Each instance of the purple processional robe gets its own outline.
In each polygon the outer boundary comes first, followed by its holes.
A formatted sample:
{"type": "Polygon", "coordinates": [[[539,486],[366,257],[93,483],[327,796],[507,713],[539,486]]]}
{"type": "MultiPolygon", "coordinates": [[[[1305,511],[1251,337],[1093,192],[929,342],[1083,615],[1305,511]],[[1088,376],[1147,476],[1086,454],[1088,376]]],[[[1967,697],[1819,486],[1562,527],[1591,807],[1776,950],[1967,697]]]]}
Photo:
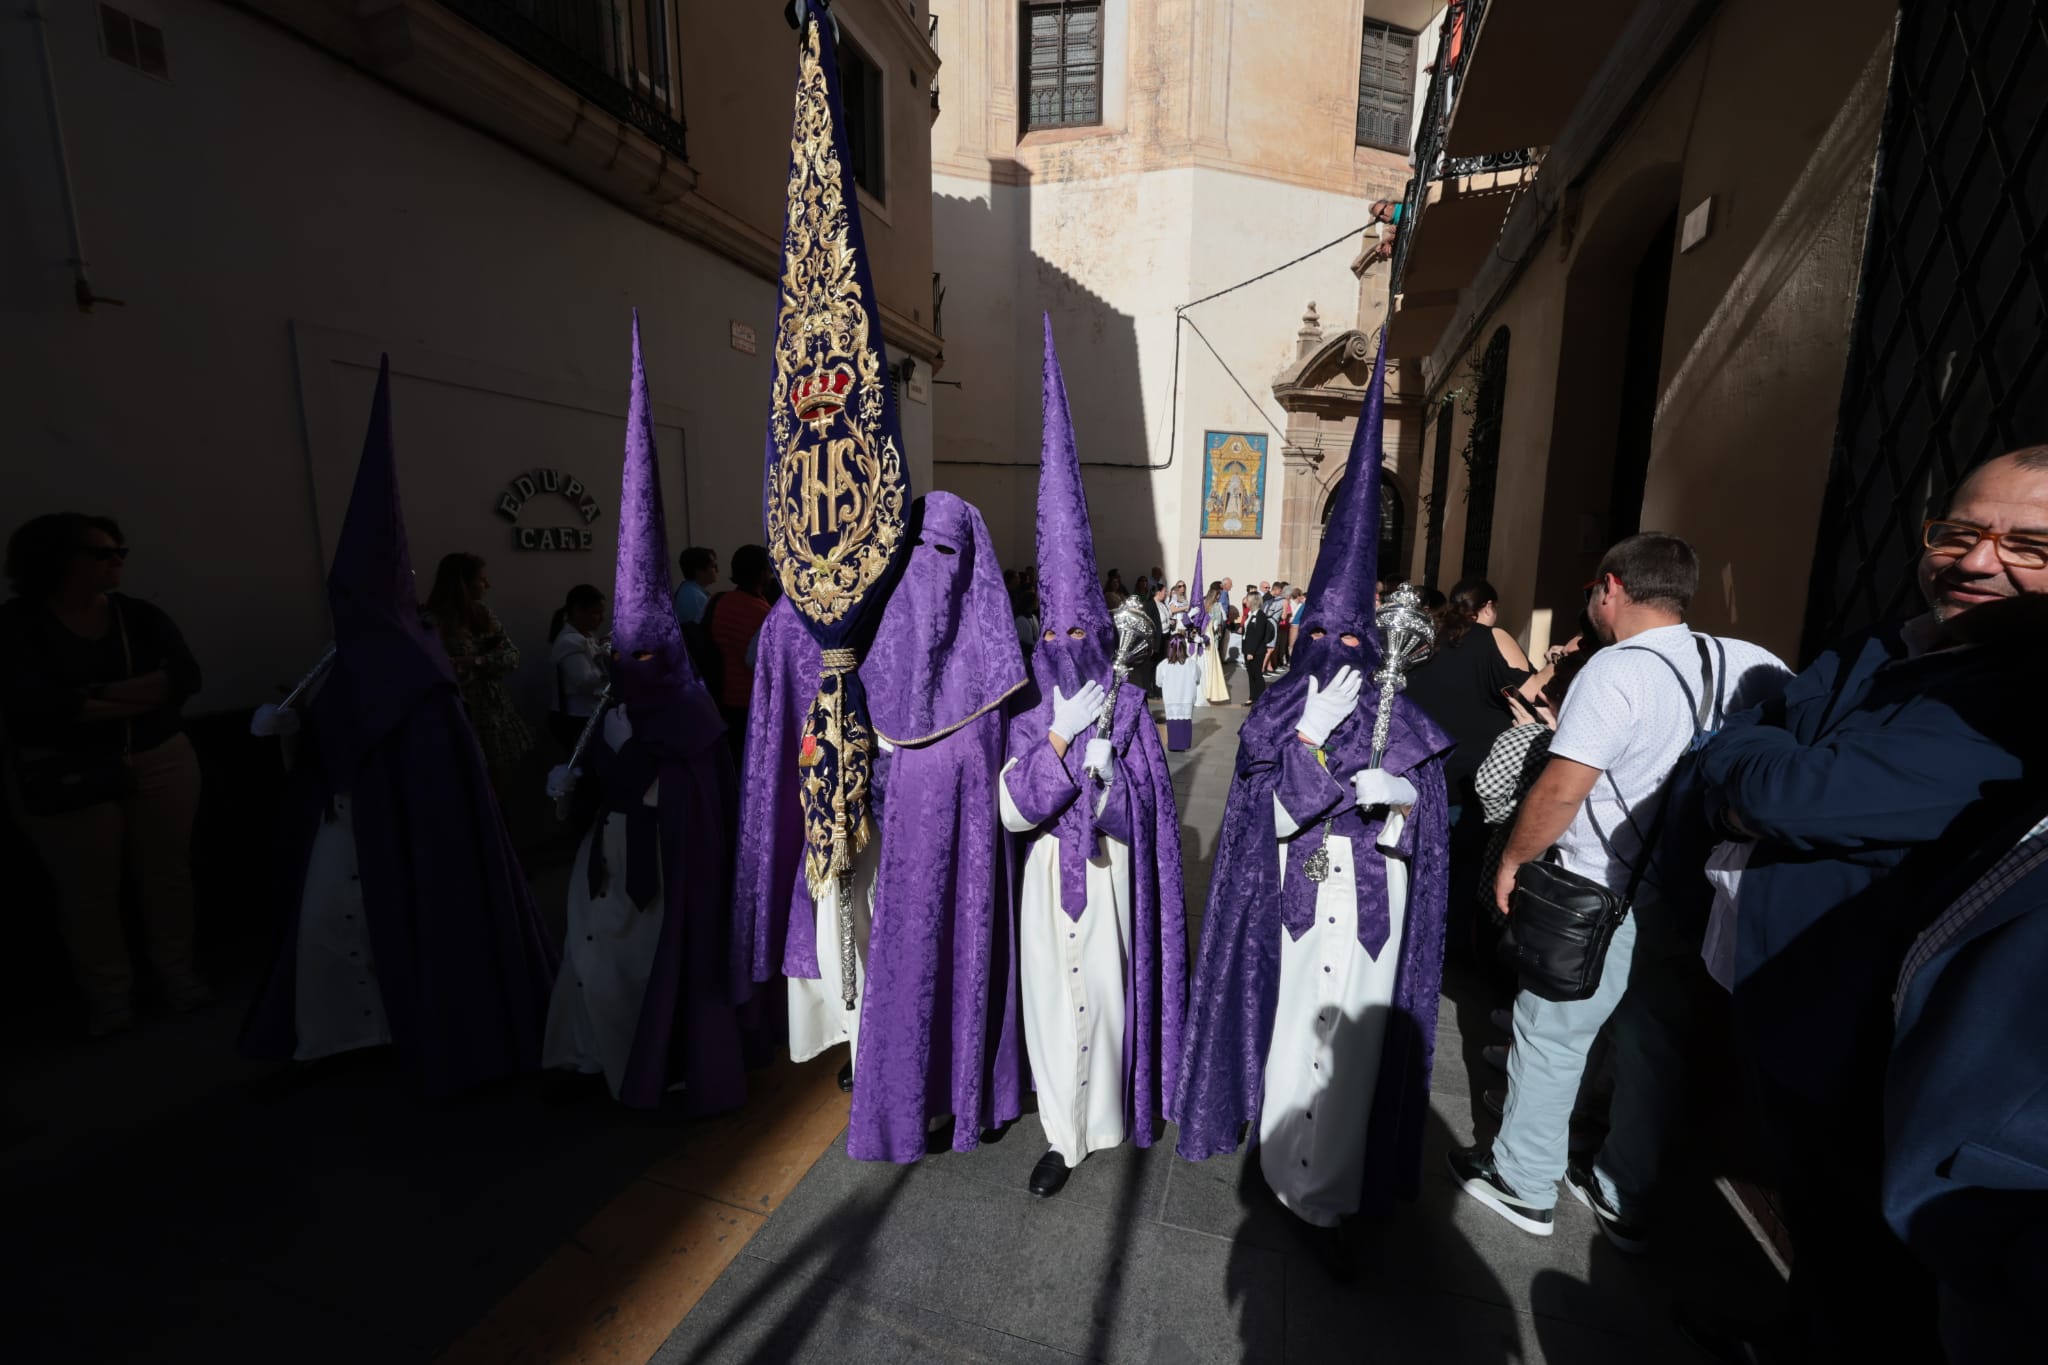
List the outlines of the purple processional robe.
{"type": "MultiPolygon", "coordinates": [[[[860,671],[875,731],[886,747],[876,755],[873,786],[879,844],[847,1149],[855,1159],[910,1162],[925,1154],[928,1121],[954,1116],[954,1149],[965,1151],[1021,1112],[1023,1080],[1013,916],[996,787],[1002,758],[1002,703],[1025,682],[1022,659],[993,547],[976,509],[949,493],[933,492],[914,503],[912,553],[886,605],[860,671]]],[[[787,604],[777,604],[760,636],[749,726],[735,900],[734,968],[753,981],[820,978],[818,952],[814,905],[799,873],[803,845],[797,797],[797,737],[820,674],[819,651],[787,604]]]]}
{"type": "MultiPolygon", "coordinates": [[[[1030,853],[1039,840],[1055,840],[1053,905],[1078,926],[1084,912],[1116,917],[1116,904],[1090,906],[1088,867],[1101,851],[1099,835],[1119,841],[1128,850],[1130,934],[1122,952],[1122,1088],[1124,1133],[1136,1146],[1149,1146],[1172,1101],[1185,993],[1185,923],[1178,810],[1162,748],[1141,687],[1115,681],[1112,668],[1117,633],[1099,587],[1081,471],[1064,382],[1048,318],[1044,324],[1041,463],[1036,538],[1044,636],[1032,648],[1029,684],[1011,706],[1003,786],[1017,815],[1032,823],[1031,833],[1011,835],[1012,896],[1021,916],[1048,914],[1047,901],[1025,896],[1030,853]],[[1072,737],[1063,756],[1049,744],[1054,690],[1073,697],[1091,680],[1111,692],[1113,773],[1106,789],[1082,767],[1098,726],[1072,737]]],[[[1027,1008],[1034,1065],[1060,1074],[1037,1077],[1048,1136],[1075,1148],[1068,1159],[1079,1160],[1094,1140],[1084,1117],[1093,1108],[1073,1084],[1078,1075],[1100,1074],[1098,1060],[1080,1058],[1091,1031],[1077,1021],[1069,1031],[1073,991],[1098,969],[1107,981],[1113,957],[1091,970],[1073,948],[1074,925],[1055,935],[1034,918],[1021,927],[1025,949],[1027,1008]],[[1053,939],[1068,951],[1057,956],[1045,946],[1053,939]]],[[[1114,954],[1112,934],[1102,949],[1114,954]]]]}
{"type": "Polygon", "coordinates": [[[347,798],[362,909],[374,958],[374,979],[393,1045],[430,1095],[445,1095],[536,1069],[556,957],[498,809],[483,756],[463,710],[453,670],[436,635],[421,622],[398,494],[391,431],[387,362],[379,378],[366,444],[328,580],[336,660],[305,711],[300,763],[291,778],[281,839],[281,944],[244,1025],[239,1048],[254,1060],[290,1061],[298,1050],[298,971],[308,866],[316,835],[340,796],[347,798]]]}
{"type": "MultiPolygon", "coordinates": [[[[613,606],[612,689],[631,726],[631,736],[615,755],[600,742],[587,751],[605,796],[596,823],[586,838],[584,914],[610,899],[613,918],[659,910],[663,914],[616,1097],[633,1107],[654,1108],[679,1087],[681,1113],[708,1114],[739,1107],[746,1095],[740,1028],[727,971],[730,954],[730,835],[736,803],[734,770],[719,710],[692,666],[668,592],[668,553],[658,465],[636,312],[613,606]],[[625,867],[606,866],[606,828],[615,821],[625,824],[625,867]],[[654,807],[643,800],[650,784],[657,784],[654,807]]],[[[592,936],[593,942],[567,944],[563,992],[584,954],[622,950],[592,936]]],[[[611,980],[638,974],[640,963],[614,963],[611,980]]]]}
{"type": "MultiPolygon", "coordinates": [[[[1414,785],[1418,796],[1390,850],[1376,847],[1389,815],[1357,807],[1352,778],[1369,766],[1379,689],[1369,681],[1381,658],[1373,618],[1382,470],[1385,355],[1382,347],[1347,466],[1308,591],[1308,605],[1288,675],[1262,694],[1242,728],[1189,1001],[1175,1111],[1179,1154],[1194,1161],[1235,1150],[1244,1124],[1265,1116],[1285,941],[1298,947],[1306,934],[1342,923],[1336,913],[1317,925],[1323,881],[1311,878],[1311,861],[1333,835],[1348,839],[1350,867],[1319,859],[1328,874],[1353,878],[1358,959],[1376,970],[1397,953],[1392,973],[1373,972],[1391,986],[1363,989],[1350,999],[1385,1018],[1349,1017],[1289,1043],[1291,1057],[1316,1056],[1313,1109],[1319,1131],[1346,1112],[1362,1118],[1362,1169],[1352,1205],[1338,1147],[1313,1160],[1303,1151],[1304,1186],[1276,1193],[1301,1216],[1326,1225],[1354,1211],[1378,1213],[1418,1192],[1442,970],[1448,867],[1448,805],[1441,761],[1452,742],[1416,705],[1397,695],[1382,768],[1414,785]],[[1365,685],[1357,707],[1315,750],[1297,734],[1311,678],[1325,689],[1345,666],[1361,671],[1365,685]],[[1392,920],[1387,853],[1407,860],[1406,895],[1398,943],[1392,920]],[[1376,1068],[1343,1067],[1345,1041],[1381,1036],[1376,1068]],[[1330,1114],[1325,1103],[1339,1086],[1372,1084],[1369,1103],[1350,1090],[1330,1114]]],[[[1308,1000],[1301,1017],[1321,1021],[1333,1013],[1308,1000]]],[[[1281,1106],[1294,1104],[1291,1086],[1274,1093],[1281,1106]]],[[[1291,1061],[1297,1083],[1310,1072],[1291,1061]]]]}

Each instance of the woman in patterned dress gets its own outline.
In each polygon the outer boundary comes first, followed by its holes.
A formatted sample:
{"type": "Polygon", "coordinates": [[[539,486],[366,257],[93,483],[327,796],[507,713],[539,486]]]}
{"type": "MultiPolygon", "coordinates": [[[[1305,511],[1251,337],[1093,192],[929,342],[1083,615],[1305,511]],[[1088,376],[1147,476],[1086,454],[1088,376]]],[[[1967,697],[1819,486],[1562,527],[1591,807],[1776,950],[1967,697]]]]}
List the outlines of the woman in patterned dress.
{"type": "Polygon", "coordinates": [[[532,735],[515,705],[505,680],[519,667],[520,653],[484,600],[491,586],[482,557],[457,551],[441,559],[426,607],[454,666],[464,705],[485,757],[502,805],[511,771],[532,746],[532,735]]]}

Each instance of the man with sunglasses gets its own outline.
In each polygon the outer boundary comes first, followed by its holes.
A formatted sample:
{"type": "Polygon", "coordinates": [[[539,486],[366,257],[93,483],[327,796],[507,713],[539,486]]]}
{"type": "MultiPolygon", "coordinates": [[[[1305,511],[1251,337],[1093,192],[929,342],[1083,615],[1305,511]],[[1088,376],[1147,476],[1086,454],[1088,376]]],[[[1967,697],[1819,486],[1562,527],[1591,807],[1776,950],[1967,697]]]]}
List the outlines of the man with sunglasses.
{"type": "Polygon", "coordinates": [[[1710,805],[1729,838],[1755,840],[1739,885],[1734,980],[1736,1042],[1773,1155],[1794,1241],[1793,1320],[1762,1339],[1703,1341],[1728,1359],[1936,1359],[1933,1285],[1882,1220],[1882,1083],[1893,1029],[1890,996],[1907,946],[1941,908],[1940,887],[1975,858],[2004,852],[1989,839],[2041,777],[2048,735],[2038,716],[2048,629],[2048,445],[2011,452],[1978,468],[1923,528],[1918,580],[1929,611],[1824,653],[1749,725],[1730,727],[1701,756],[1710,805]]]}

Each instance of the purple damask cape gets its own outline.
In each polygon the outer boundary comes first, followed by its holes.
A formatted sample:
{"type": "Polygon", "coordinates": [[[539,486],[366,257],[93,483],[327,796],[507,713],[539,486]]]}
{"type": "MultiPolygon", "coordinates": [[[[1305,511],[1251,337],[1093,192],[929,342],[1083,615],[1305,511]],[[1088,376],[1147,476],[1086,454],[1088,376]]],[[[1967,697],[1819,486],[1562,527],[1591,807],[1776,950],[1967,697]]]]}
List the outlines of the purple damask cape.
{"type": "MultiPolygon", "coordinates": [[[[1244,1127],[1259,1115],[1276,1008],[1282,932],[1298,939],[1313,921],[1315,886],[1303,873],[1307,859],[1331,833],[1350,836],[1355,850],[1373,847],[1385,826],[1384,811],[1357,808],[1350,777],[1371,764],[1371,734],[1379,699],[1369,674],[1381,662],[1372,608],[1381,484],[1384,355],[1382,351],[1350,455],[1349,470],[1308,590],[1309,607],[1288,675],[1264,692],[1245,723],[1215,863],[1189,1004],[1174,1111],[1180,1155],[1194,1161],[1236,1150],[1244,1127]],[[1320,756],[1295,736],[1310,677],[1324,686],[1346,665],[1368,675],[1359,707],[1328,739],[1320,756]],[[1300,828],[1284,841],[1275,832],[1275,798],[1300,828]],[[1279,862],[1284,853],[1288,866],[1283,896],[1279,862]],[[1346,632],[1361,640],[1355,648],[1341,643],[1346,632]]],[[[1453,743],[1418,707],[1397,696],[1383,768],[1413,782],[1419,795],[1392,853],[1410,861],[1405,926],[1398,947],[1390,947],[1385,856],[1355,856],[1361,946],[1371,955],[1397,950],[1399,966],[1366,1140],[1360,1210],[1374,1214],[1417,1194],[1442,973],[1448,869],[1448,806],[1441,759],[1453,743]]]]}
{"type": "Polygon", "coordinates": [[[656,447],[636,313],[632,335],[632,371],[614,589],[612,687],[631,724],[632,738],[615,757],[597,743],[605,798],[592,837],[587,874],[595,887],[604,876],[625,877],[629,897],[644,909],[659,895],[665,914],[619,1096],[626,1105],[654,1109],[679,1081],[681,1112],[704,1115],[738,1107],[746,1096],[740,1030],[726,969],[730,953],[730,833],[736,806],[735,776],[722,717],[690,660],[668,591],[668,553],[656,447]],[[627,821],[627,868],[603,867],[603,825],[613,819],[627,821]],[[659,782],[657,805],[649,809],[642,798],[651,779],[659,782]]]}
{"type": "Polygon", "coordinates": [[[1077,920],[1086,907],[1086,868],[1098,848],[1098,832],[1123,841],[1130,850],[1132,925],[1125,979],[1124,1101],[1127,1129],[1136,1145],[1147,1147],[1172,1102],[1185,993],[1185,919],[1178,811],[1162,746],[1141,688],[1112,680],[1115,632],[1096,574],[1092,537],[1068,403],[1048,318],[1042,380],[1043,433],[1036,535],[1044,637],[1033,646],[1028,687],[1015,699],[1007,731],[1007,756],[1016,763],[1004,778],[1014,806],[1038,828],[1013,840],[1012,871],[1019,905],[1029,844],[1044,837],[1057,840],[1060,909],[1077,920]],[[1098,732],[1075,737],[1063,758],[1048,743],[1055,688],[1071,697],[1090,679],[1116,692],[1111,742],[1116,755],[1114,777],[1105,792],[1082,768],[1087,741],[1098,732]]]}
{"type": "Polygon", "coordinates": [[[463,710],[451,665],[436,634],[421,623],[395,472],[387,358],[380,373],[363,454],[328,578],[337,660],[305,710],[299,761],[288,786],[279,859],[280,946],[243,1027],[240,1050],[257,1060],[288,1061],[295,1055],[298,928],[312,843],[335,794],[349,795],[363,901],[378,979],[395,1049],[436,1097],[537,1068],[557,957],[497,807],[481,751],[463,710]]]}
{"type": "MultiPolygon", "coordinates": [[[[847,1150],[855,1159],[911,1162],[924,1154],[928,1120],[952,1115],[956,1151],[978,1147],[981,1135],[1020,1114],[1024,1073],[1013,906],[996,786],[1001,765],[1003,705],[1025,683],[1023,662],[993,546],[977,510],[951,494],[933,491],[913,504],[911,553],[885,607],[860,671],[876,733],[894,748],[877,756],[874,783],[880,846],[847,1150]]],[[[755,983],[820,976],[813,904],[800,872],[803,843],[797,796],[797,737],[821,669],[818,649],[785,601],[774,608],[760,635],[748,733],[735,894],[734,975],[755,983]]]]}

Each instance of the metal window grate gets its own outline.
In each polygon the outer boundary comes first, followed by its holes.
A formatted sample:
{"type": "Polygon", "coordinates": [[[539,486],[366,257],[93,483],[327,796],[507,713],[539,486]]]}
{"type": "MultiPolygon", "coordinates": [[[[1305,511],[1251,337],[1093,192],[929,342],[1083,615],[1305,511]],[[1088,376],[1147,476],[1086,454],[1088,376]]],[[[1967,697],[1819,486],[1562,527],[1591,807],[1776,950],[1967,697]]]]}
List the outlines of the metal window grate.
{"type": "Polygon", "coordinates": [[[1094,125],[1101,123],[1102,46],[1100,3],[1063,3],[1031,3],[1023,5],[1023,84],[1025,98],[1023,125],[1026,132],[1053,127],[1094,125]]]}
{"type": "Polygon", "coordinates": [[[1416,35],[1368,17],[1364,24],[1360,66],[1356,136],[1356,144],[1396,151],[1408,150],[1414,100],[1416,35]]]}
{"type": "Polygon", "coordinates": [[[673,12],[676,0],[439,0],[445,6],[542,69],[589,102],[638,129],[679,157],[688,158],[679,83],[672,61],[676,39],[673,12]]]}
{"type": "Polygon", "coordinates": [[[852,173],[857,185],[880,202],[885,198],[885,132],[883,79],[880,69],[848,38],[841,38],[837,47],[843,104],[852,173]]]}
{"type": "Polygon", "coordinates": [[[1906,610],[1914,599],[1919,526],[1925,513],[1978,464],[2006,450],[2048,438],[2048,150],[2048,15],[2029,0],[1907,0],[1900,18],[1851,343],[1807,606],[1804,651],[1808,658],[1844,637],[1906,610]]]}

